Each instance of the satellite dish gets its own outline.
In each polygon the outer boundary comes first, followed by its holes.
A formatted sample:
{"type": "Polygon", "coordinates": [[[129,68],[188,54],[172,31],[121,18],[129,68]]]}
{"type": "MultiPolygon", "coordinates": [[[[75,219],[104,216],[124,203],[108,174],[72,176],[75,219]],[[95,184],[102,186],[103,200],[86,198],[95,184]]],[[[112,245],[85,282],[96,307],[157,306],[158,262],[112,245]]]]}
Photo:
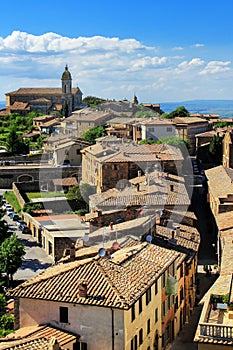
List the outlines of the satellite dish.
{"type": "Polygon", "coordinates": [[[86,233],[83,237],[83,241],[86,242],[90,241],[89,240],[89,237],[86,233]]]}
{"type": "Polygon", "coordinates": [[[104,248],[100,248],[98,252],[98,254],[100,257],[104,257],[106,253],[106,250],[104,248]]]}
{"type": "Polygon", "coordinates": [[[113,251],[114,250],[117,250],[119,247],[119,243],[118,242],[114,242],[112,246],[113,251]]]}
{"type": "Polygon", "coordinates": [[[151,235],[147,235],[146,237],[146,241],[149,243],[151,243],[152,240],[152,236],[151,235]]]}

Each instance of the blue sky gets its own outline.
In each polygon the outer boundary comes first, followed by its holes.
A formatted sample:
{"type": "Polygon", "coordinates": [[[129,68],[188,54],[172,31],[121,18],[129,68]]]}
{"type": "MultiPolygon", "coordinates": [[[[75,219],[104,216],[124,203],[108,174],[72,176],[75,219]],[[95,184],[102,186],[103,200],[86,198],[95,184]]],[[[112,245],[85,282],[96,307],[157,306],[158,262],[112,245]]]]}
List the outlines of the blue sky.
{"type": "Polygon", "coordinates": [[[0,101],[4,101],[6,92],[17,90],[20,87],[59,87],[61,75],[67,63],[73,78],[73,86],[79,86],[84,96],[93,95],[98,97],[119,99],[127,98],[131,101],[133,94],[137,95],[139,102],[152,102],[181,101],[197,99],[233,99],[233,27],[232,23],[233,0],[216,1],[208,0],[175,0],[122,1],[114,2],[104,1],[85,1],[71,0],[66,3],[60,0],[23,1],[13,0],[9,3],[5,1],[0,3],[0,101]]]}

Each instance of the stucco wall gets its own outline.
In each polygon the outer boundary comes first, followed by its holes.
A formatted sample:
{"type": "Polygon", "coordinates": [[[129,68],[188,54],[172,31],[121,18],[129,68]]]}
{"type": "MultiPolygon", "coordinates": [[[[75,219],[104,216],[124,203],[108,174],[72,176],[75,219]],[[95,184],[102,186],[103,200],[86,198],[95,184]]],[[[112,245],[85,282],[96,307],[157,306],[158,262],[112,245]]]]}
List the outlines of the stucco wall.
{"type": "MultiPolygon", "coordinates": [[[[112,312],[111,308],[106,308],[93,306],[63,303],[49,301],[25,299],[21,299],[20,304],[20,327],[25,327],[49,322],[51,325],[58,326],[63,329],[71,331],[81,336],[80,340],[88,344],[88,350],[108,350],[112,348],[112,312]],[[69,323],[65,324],[59,322],[59,307],[68,307],[68,319],[69,323]]],[[[123,310],[113,310],[114,322],[114,350],[120,350],[124,349],[123,341],[124,337],[124,333],[123,310]]]]}

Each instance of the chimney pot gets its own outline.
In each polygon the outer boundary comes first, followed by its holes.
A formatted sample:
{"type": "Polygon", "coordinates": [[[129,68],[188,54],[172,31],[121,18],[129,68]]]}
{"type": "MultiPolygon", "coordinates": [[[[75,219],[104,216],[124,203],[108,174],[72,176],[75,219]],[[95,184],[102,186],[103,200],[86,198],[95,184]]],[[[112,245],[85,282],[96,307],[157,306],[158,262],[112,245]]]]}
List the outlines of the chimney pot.
{"type": "Polygon", "coordinates": [[[87,298],[87,282],[84,282],[84,281],[80,283],[79,286],[78,291],[79,297],[87,298]]]}

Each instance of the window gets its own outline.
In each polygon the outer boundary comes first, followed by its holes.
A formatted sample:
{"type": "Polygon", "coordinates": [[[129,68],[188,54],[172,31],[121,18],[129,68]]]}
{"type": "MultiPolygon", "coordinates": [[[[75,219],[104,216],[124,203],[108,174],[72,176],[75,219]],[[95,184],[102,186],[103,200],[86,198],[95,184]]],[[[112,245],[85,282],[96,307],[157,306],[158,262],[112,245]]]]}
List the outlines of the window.
{"type": "Polygon", "coordinates": [[[142,297],[140,297],[139,300],[139,315],[142,311],[142,297]]]}
{"type": "Polygon", "coordinates": [[[134,321],[135,319],[135,304],[134,304],[131,309],[131,321],[134,321]]]}
{"type": "Polygon", "coordinates": [[[175,299],[175,313],[178,309],[178,296],[176,296],[175,299]]]}
{"type": "Polygon", "coordinates": [[[155,285],[155,296],[158,292],[158,280],[156,280],[155,285]]]}
{"type": "Polygon", "coordinates": [[[180,291],[180,302],[181,304],[184,298],[184,295],[183,286],[180,291]]]}
{"type": "Polygon", "coordinates": [[[150,332],[150,319],[148,319],[147,324],[147,334],[151,333],[150,332]]]}
{"type": "Polygon", "coordinates": [[[143,342],[143,329],[141,328],[139,332],[139,344],[140,346],[143,342]]]}
{"type": "Polygon", "coordinates": [[[59,308],[60,312],[60,322],[63,323],[68,323],[68,308],[66,307],[61,307],[59,308]]]}
{"type": "Polygon", "coordinates": [[[74,344],[73,345],[73,350],[87,350],[87,343],[82,342],[78,342],[74,344]]]}
{"type": "Polygon", "coordinates": [[[146,305],[148,305],[151,300],[151,286],[146,292],[146,305]]]}
{"type": "Polygon", "coordinates": [[[156,308],[155,311],[155,323],[158,322],[158,308],[156,308]]]}
{"type": "Polygon", "coordinates": [[[167,132],[172,132],[172,127],[167,127],[167,132]]]}

